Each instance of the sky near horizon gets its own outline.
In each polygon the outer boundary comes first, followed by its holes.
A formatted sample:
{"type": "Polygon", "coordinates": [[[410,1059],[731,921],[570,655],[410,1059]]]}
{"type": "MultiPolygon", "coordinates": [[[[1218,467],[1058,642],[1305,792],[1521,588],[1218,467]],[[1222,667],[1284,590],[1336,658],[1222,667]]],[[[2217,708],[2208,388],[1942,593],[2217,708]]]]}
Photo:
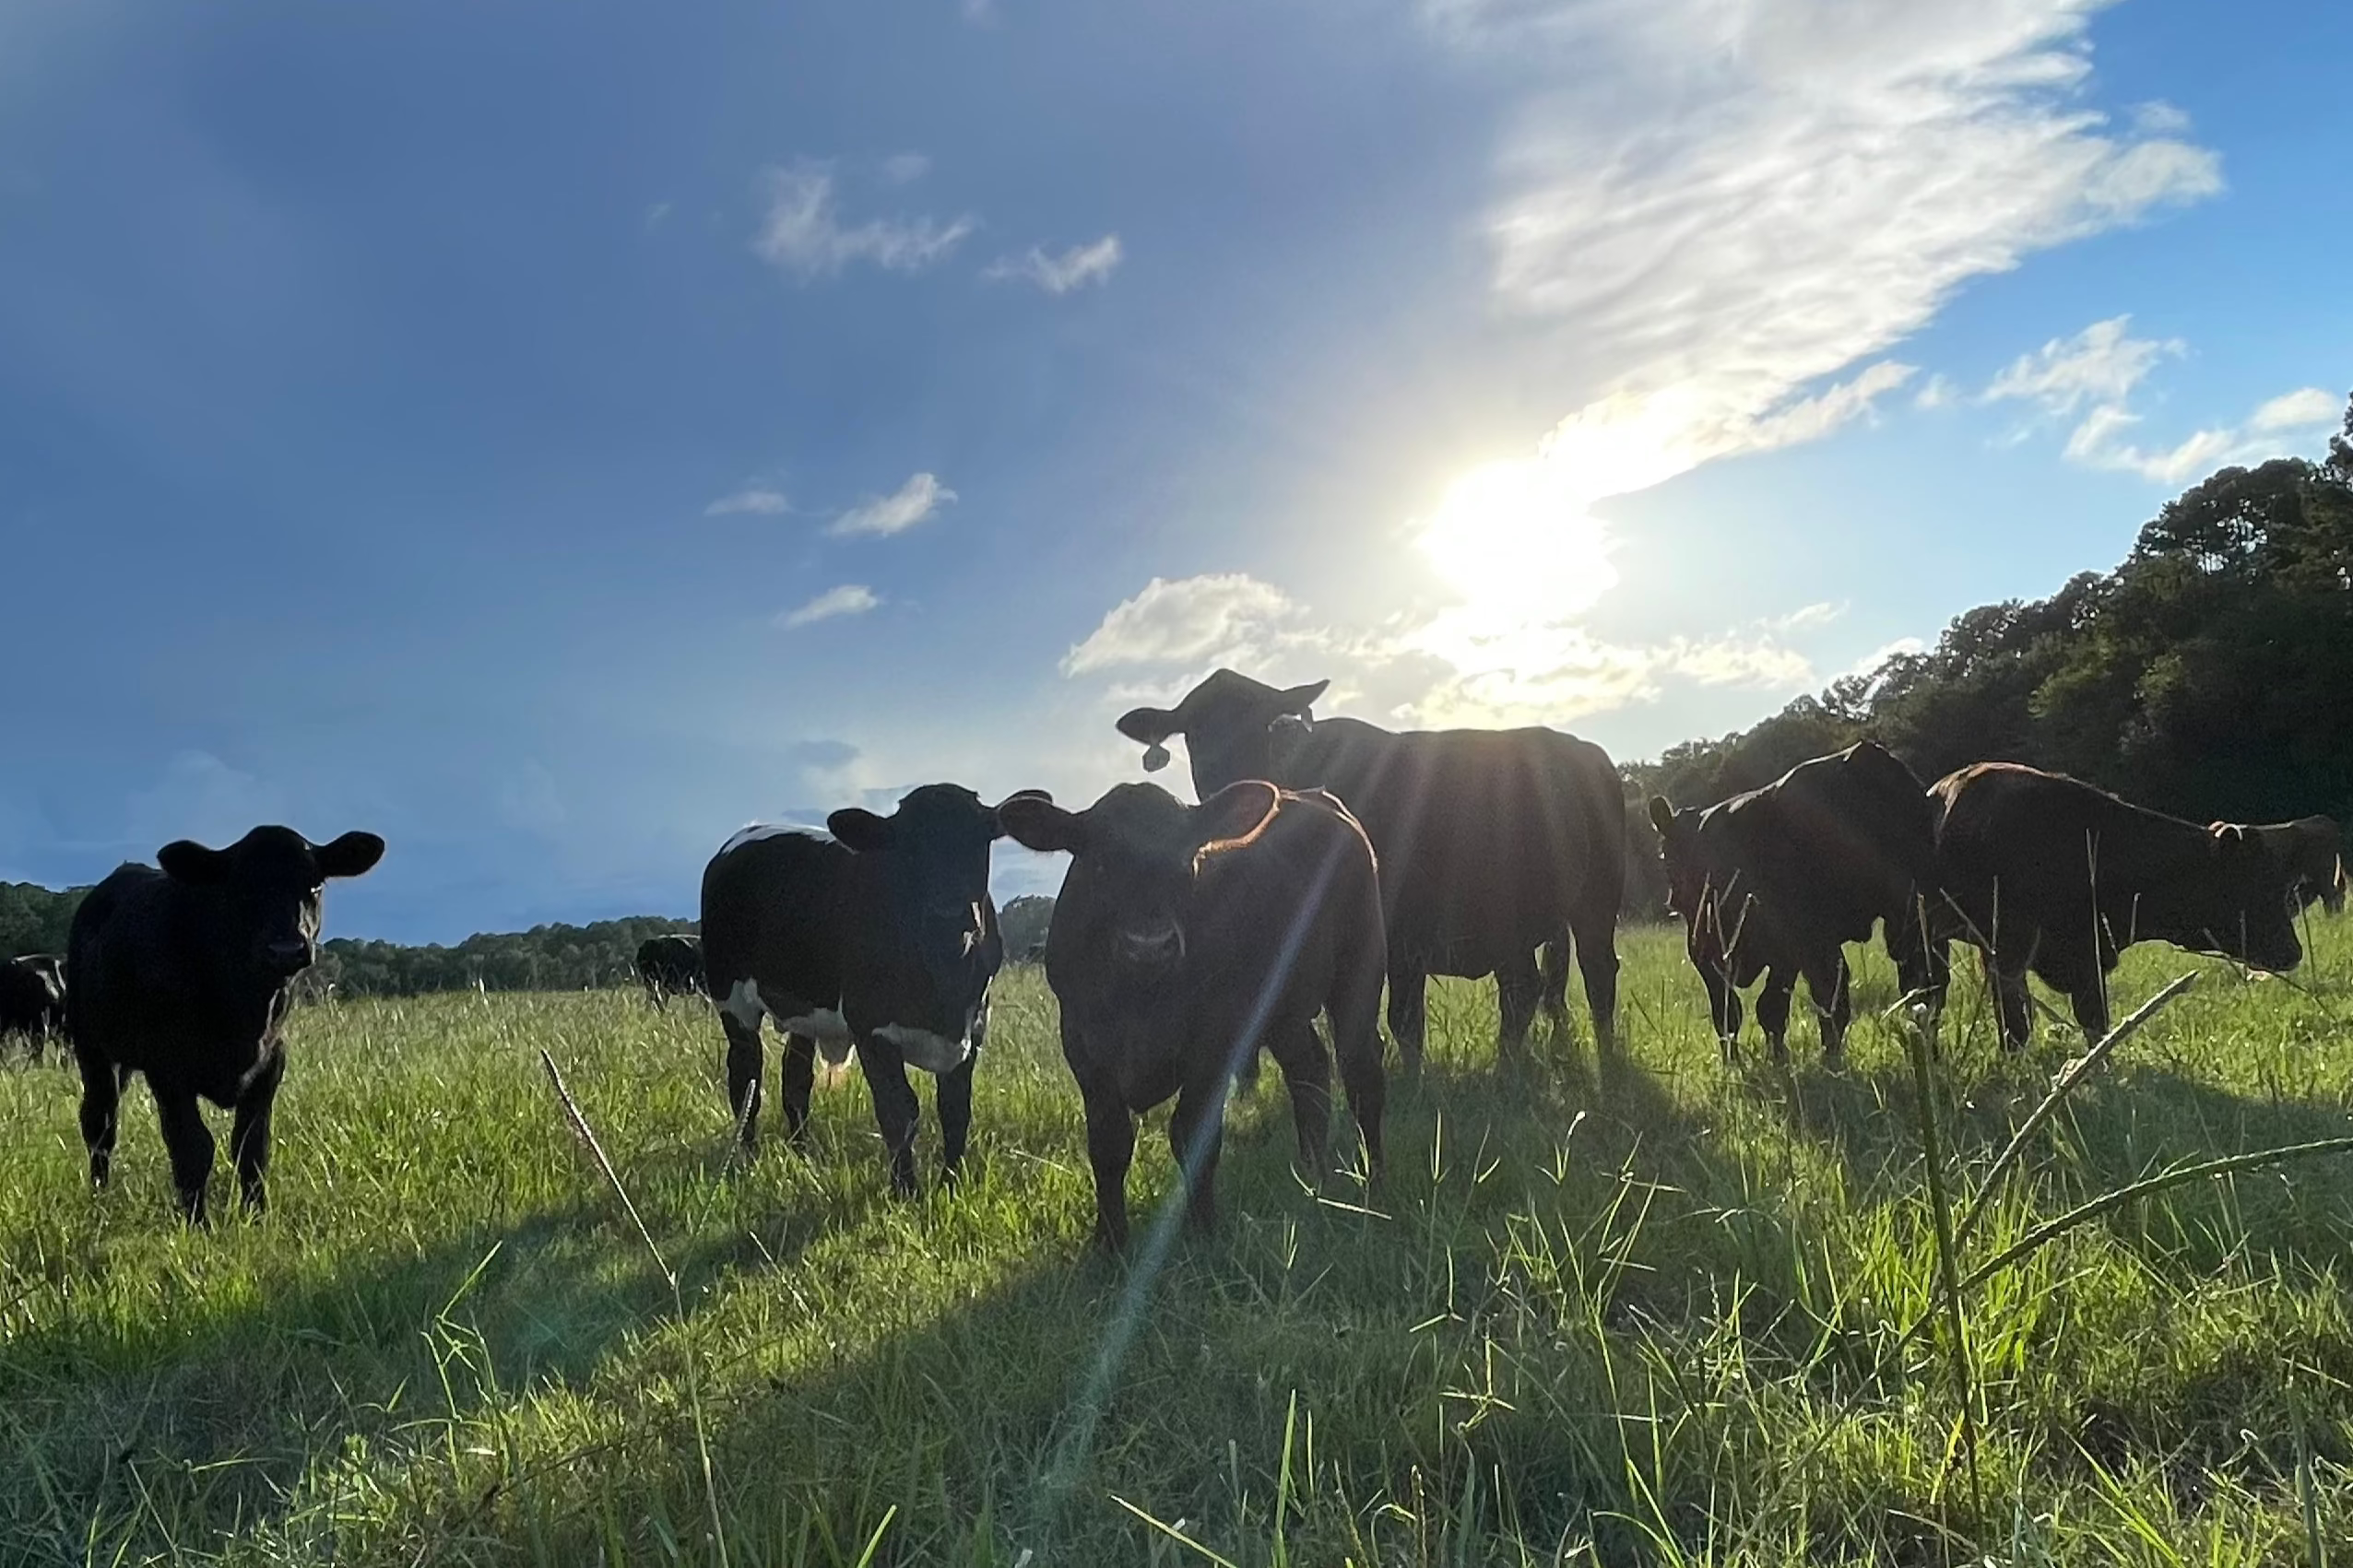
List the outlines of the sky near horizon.
{"type": "MultiPolygon", "coordinates": [[[[0,878],[79,884],[182,835],[225,842],[260,820],[386,836],[384,863],[329,898],[329,932],[416,941],[633,913],[692,914],[703,862],[747,820],[801,819],[937,779],[1083,802],[1140,767],[1110,720],[1225,663],[1280,683],[1331,678],[1322,706],[1396,726],[1553,723],[1631,758],[1743,725],[1987,602],[2114,565],[2160,503],[2223,462],[2322,452],[2353,383],[2353,314],[2341,275],[2353,6],[2083,0],[1463,0],[1096,5],[1025,0],[661,7],[64,3],[0,4],[0,596],[17,658],[0,696],[0,878]]],[[[1052,887],[1056,862],[1006,847],[999,892],[1052,887]]]]}

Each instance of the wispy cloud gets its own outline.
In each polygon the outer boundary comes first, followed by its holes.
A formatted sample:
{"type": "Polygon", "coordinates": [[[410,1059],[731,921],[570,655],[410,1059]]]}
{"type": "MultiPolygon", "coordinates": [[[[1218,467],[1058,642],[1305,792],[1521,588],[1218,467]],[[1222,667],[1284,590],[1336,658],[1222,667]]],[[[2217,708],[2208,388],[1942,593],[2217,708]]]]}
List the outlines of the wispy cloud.
{"type": "Polygon", "coordinates": [[[663,224],[672,211],[672,204],[668,201],[661,201],[650,205],[644,211],[642,218],[642,227],[650,232],[663,224]]]}
{"type": "Polygon", "coordinates": [[[804,159],[790,166],[766,170],[760,180],[766,208],[752,247],[760,256],[805,282],[836,276],[853,263],[867,262],[891,272],[914,273],[943,260],[977,228],[977,220],[966,215],[943,222],[928,217],[876,218],[856,223],[845,223],[838,214],[835,184],[831,164],[804,159]]]}
{"type": "Polygon", "coordinates": [[[877,607],[882,601],[870,588],[860,584],[844,584],[826,591],[796,608],[779,615],[775,622],[788,631],[832,619],[866,613],[877,607]]]}
{"type": "Polygon", "coordinates": [[[921,178],[930,170],[931,160],[928,155],[916,151],[906,151],[886,157],[881,166],[883,178],[892,184],[905,184],[921,178]]]}
{"type": "Polygon", "coordinates": [[[2007,0],[1996,5],[1891,6],[1863,28],[1835,4],[1725,6],[1711,0],[1659,0],[1636,8],[1543,0],[1451,0],[1431,12],[1459,44],[1556,59],[1575,82],[1522,114],[1501,168],[1508,195],[1490,220],[1498,301],[1554,330],[1559,383],[1582,402],[1550,439],[1598,470],[1591,494],[1626,493],[1716,458],[1818,437],[1862,413],[1905,378],[1903,367],[1882,362],[1826,394],[1806,393],[1921,328],[1968,279],[2015,266],[2026,254],[2205,196],[2221,188],[2216,155],[2182,138],[2179,116],[2147,115],[2123,130],[2084,108],[2078,89],[2090,70],[2084,25],[2099,0],[2007,0]]]}
{"type": "Polygon", "coordinates": [[[2070,337],[2054,339],[2015,360],[1993,379],[1982,395],[1985,402],[2024,401],[2051,419],[2075,419],[2063,450],[2067,459],[2090,467],[2134,474],[2161,485],[2180,486],[2216,467],[2276,456],[2298,442],[2323,432],[2337,420],[2338,401],[2325,389],[2306,387],[2269,399],[2235,424],[2198,430],[2177,443],[2154,449],[2141,447],[2128,434],[2145,419],[2130,406],[2134,392],[2162,361],[2187,353],[2182,340],[2135,338],[2128,335],[2129,316],[2120,316],[2095,323],[2070,337]]]}
{"type": "Polygon", "coordinates": [[[792,511],[787,497],[778,489],[756,482],[748,484],[710,502],[704,511],[706,517],[745,514],[773,515],[786,513],[792,511]]]}
{"type": "Polygon", "coordinates": [[[894,535],[929,519],[940,506],[956,501],[958,493],[941,484],[934,474],[918,471],[888,496],[870,497],[845,512],[826,530],[835,536],[894,535]]]}
{"type": "Polygon", "coordinates": [[[1047,293],[1058,296],[1085,286],[1106,282],[1125,258],[1123,247],[1117,233],[1110,233],[1086,245],[1075,246],[1056,254],[1034,246],[1023,254],[999,258],[984,270],[982,277],[989,281],[1024,280],[1032,283],[1047,293]]]}

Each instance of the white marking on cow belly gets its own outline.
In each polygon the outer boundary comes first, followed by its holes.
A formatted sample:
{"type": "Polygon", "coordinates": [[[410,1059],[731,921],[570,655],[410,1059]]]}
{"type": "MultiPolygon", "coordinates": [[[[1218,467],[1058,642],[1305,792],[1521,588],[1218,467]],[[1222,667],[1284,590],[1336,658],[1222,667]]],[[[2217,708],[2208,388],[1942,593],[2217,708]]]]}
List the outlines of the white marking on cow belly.
{"type": "Polygon", "coordinates": [[[759,993],[757,981],[744,979],[734,982],[727,998],[718,1004],[719,1009],[744,1028],[756,1032],[767,1009],[759,993]]]}
{"type": "Polygon", "coordinates": [[[928,1031],[891,1022],[873,1031],[875,1037],[897,1048],[907,1064],[936,1075],[954,1070],[971,1055],[970,1035],[962,1040],[950,1040],[928,1031]]]}
{"type": "Polygon", "coordinates": [[[723,843],[719,854],[725,855],[747,843],[787,834],[797,834],[822,843],[833,843],[833,836],[822,829],[791,824],[769,824],[755,823],[745,826],[723,843]]]}
{"type": "Polygon", "coordinates": [[[801,1035],[814,1040],[829,1066],[839,1068],[852,1055],[853,1039],[843,1015],[838,1009],[822,1009],[789,1020],[778,1020],[778,1028],[783,1033],[801,1035]]]}

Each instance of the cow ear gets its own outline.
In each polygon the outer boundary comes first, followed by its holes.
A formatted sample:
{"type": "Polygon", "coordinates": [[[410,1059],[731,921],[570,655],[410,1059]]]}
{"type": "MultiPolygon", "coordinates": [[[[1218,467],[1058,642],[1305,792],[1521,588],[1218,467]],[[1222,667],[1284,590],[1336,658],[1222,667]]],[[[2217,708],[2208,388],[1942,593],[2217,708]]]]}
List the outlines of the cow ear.
{"type": "Polygon", "coordinates": [[[231,857],[227,852],[209,848],[193,841],[183,840],[167,844],[158,852],[158,865],[175,880],[196,885],[211,885],[225,879],[229,873],[231,857]]]}
{"type": "Polygon", "coordinates": [[[1662,796],[1653,796],[1649,802],[1649,814],[1652,824],[1662,839],[1672,836],[1674,830],[1675,815],[1674,808],[1662,796]]]}
{"type": "Polygon", "coordinates": [[[1169,737],[1182,732],[1182,719],[1176,711],[1141,706],[1124,714],[1117,721],[1116,726],[1122,735],[1147,747],[1142,760],[1146,772],[1156,772],[1167,766],[1171,759],[1165,743],[1169,737]]]}
{"type": "Polygon", "coordinates": [[[324,878],[351,878],[365,874],[380,861],[386,847],[384,839],[372,833],[355,831],[343,834],[327,844],[314,848],[314,858],[324,878]]]}
{"type": "Polygon", "coordinates": [[[1042,852],[1082,853],[1085,844],[1086,835],[1083,816],[1056,806],[1043,792],[1024,793],[1011,797],[997,808],[1002,831],[1027,848],[1042,852]]]}
{"type": "Polygon", "coordinates": [[[1212,855],[1241,847],[1255,838],[1275,816],[1279,808],[1280,793],[1272,784],[1259,780],[1242,780],[1225,787],[1191,810],[1192,835],[1202,855],[1212,855]]]}
{"type": "Polygon", "coordinates": [[[1330,681],[1327,678],[1287,689],[1277,694],[1278,713],[1305,717],[1314,703],[1329,687],[1330,681]]]}
{"type": "Polygon", "coordinates": [[[990,821],[990,835],[992,840],[1006,836],[1008,831],[1003,822],[1003,812],[1006,806],[1023,799],[1037,799],[1050,804],[1053,799],[1049,791],[1031,789],[1017,791],[993,808],[985,808],[990,821]]]}
{"type": "Polygon", "coordinates": [[[855,853],[873,853],[884,849],[892,840],[891,821],[863,808],[849,808],[834,811],[826,819],[827,829],[834,838],[855,853]]]}

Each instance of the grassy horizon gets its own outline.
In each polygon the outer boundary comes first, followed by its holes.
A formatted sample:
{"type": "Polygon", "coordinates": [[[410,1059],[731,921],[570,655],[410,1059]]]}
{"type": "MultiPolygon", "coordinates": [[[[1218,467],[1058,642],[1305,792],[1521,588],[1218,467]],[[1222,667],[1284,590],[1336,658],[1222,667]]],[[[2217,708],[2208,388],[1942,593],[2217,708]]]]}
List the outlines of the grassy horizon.
{"type": "MultiPolygon", "coordinates": [[[[1676,935],[1649,927],[1622,939],[1627,1072],[1600,1081],[1583,1014],[1524,1071],[1496,1068],[1491,984],[1434,986],[1429,1070],[1392,1094],[1386,1181],[1300,1186],[1277,1075],[1234,1108],[1216,1233],[1153,1251],[1154,1219],[1175,1182],[1161,1111],[1147,1123],[1130,1185],[1138,1237],[1124,1264],[1093,1257],[1082,1117],[1038,973],[1008,972],[976,1082],[973,1162],[960,1189],[894,1203],[856,1071],[816,1095],[810,1151],[731,1164],[717,1027],[705,1007],[655,1013],[632,991],[339,1002],[297,1014],[266,1220],[183,1232],[146,1092],[127,1095],[113,1188],[86,1191],[71,1072],[53,1065],[0,1073],[0,1562],[1392,1563],[2306,1562],[2312,1540],[2353,1550],[2352,1165],[2327,1159],[2182,1188],[2102,1217],[1990,1284],[1972,1304],[1971,1355],[1987,1421],[1972,1469],[1954,1449],[1959,1407],[1933,1338],[1898,1341],[1928,1304],[1935,1272],[1911,1077],[1884,958],[1862,964],[1849,1069],[1827,1075],[1802,1007],[1789,1070],[1720,1061],[1676,935]],[[679,1283],[673,1287],[567,1126],[538,1060],[552,1055],[679,1283]]],[[[2081,1199],[2177,1161],[2353,1130],[2353,926],[2315,920],[2308,966],[2291,980],[2251,978],[2156,945],[2136,949],[2116,979],[2120,1015],[2185,969],[2203,974],[2040,1135],[1971,1247],[1980,1258],[2081,1199]]],[[[2046,1020],[2024,1057],[2002,1055],[1975,977],[1957,987],[1939,1094],[1961,1169],[1982,1168],[2081,1043],[2046,1020]]],[[[924,1088],[926,1176],[938,1144],[924,1088]]]]}

